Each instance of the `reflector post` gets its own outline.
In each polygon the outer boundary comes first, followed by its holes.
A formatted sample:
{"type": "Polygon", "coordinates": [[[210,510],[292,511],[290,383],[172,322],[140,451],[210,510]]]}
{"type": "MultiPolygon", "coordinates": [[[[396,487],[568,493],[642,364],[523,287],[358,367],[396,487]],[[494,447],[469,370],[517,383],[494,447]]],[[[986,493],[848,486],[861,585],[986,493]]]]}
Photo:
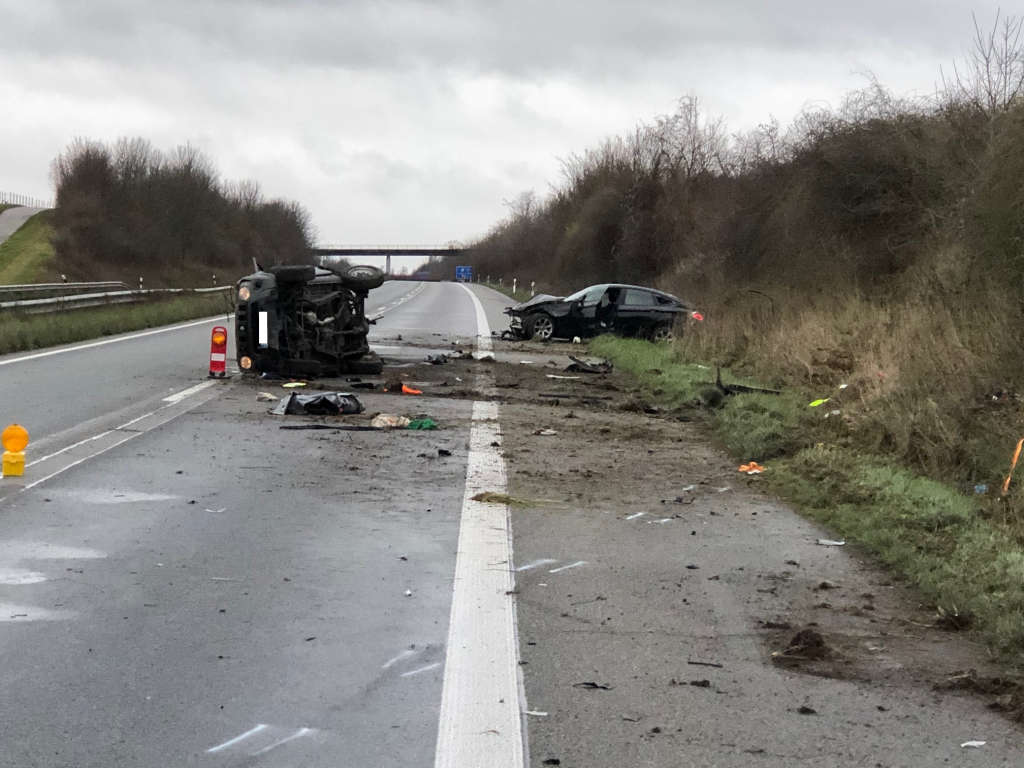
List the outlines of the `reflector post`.
{"type": "Polygon", "coordinates": [[[209,376],[215,378],[222,378],[226,376],[227,338],[227,331],[225,327],[220,326],[216,326],[212,329],[209,371],[209,376]]]}

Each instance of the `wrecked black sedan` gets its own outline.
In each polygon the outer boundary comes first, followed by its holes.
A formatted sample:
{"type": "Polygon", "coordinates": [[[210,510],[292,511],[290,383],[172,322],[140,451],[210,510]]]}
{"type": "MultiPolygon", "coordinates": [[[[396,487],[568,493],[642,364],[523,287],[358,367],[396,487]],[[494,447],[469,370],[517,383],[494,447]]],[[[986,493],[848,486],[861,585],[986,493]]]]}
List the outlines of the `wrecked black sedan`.
{"type": "Polygon", "coordinates": [[[375,374],[382,370],[381,360],[370,350],[367,338],[370,323],[365,315],[365,300],[370,290],[380,286],[384,280],[383,271],[371,266],[353,266],[336,270],[308,265],[282,265],[260,270],[237,281],[235,329],[238,363],[243,372],[312,377],[337,375],[342,373],[375,374]]]}
{"type": "Polygon", "coordinates": [[[605,333],[664,341],[672,338],[680,321],[690,318],[701,321],[703,316],[677,297],[651,288],[620,284],[600,284],[585,288],[567,297],[557,297],[541,294],[504,310],[510,317],[510,333],[514,338],[544,340],[555,338],[587,337],[605,333]]]}

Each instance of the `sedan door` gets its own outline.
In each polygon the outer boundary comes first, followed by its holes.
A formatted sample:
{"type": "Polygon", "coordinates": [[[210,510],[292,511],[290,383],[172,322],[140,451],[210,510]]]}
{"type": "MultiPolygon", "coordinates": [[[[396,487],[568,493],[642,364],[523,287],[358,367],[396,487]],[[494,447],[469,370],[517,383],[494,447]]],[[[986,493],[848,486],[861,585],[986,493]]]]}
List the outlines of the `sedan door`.
{"type": "Polygon", "coordinates": [[[646,336],[651,328],[661,323],[670,322],[674,319],[673,313],[659,310],[658,296],[650,291],[637,288],[626,288],[620,300],[614,328],[615,332],[622,335],[639,336],[646,336]]]}

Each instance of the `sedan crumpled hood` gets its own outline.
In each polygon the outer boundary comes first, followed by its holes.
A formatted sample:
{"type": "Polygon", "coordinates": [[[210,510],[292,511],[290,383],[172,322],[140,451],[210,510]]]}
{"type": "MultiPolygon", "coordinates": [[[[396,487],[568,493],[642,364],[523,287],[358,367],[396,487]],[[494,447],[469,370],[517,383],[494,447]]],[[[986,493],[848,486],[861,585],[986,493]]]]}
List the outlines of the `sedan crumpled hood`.
{"type": "Polygon", "coordinates": [[[519,312],[537,305],[552,302],[562,301],[564,297],[553,296],[545,294],[537,294],[529,299],[528,301],[517,304],[509,308],[512,311],[519,312]]]}

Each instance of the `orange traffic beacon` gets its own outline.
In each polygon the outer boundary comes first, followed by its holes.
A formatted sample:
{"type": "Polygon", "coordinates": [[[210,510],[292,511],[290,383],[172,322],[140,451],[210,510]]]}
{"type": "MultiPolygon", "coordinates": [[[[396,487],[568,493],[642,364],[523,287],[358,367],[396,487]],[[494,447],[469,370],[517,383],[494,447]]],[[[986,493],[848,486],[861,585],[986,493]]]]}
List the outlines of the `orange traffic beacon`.
{"type": "Polygon", "coordinates": [[[25,428],[17,424],[11,424],[0,433],[0,441],[4,449],[2,457],[2,476],[20,477],[24,474],[25,462],[24,450],[29,442],[29,435],[25,428]]]}

